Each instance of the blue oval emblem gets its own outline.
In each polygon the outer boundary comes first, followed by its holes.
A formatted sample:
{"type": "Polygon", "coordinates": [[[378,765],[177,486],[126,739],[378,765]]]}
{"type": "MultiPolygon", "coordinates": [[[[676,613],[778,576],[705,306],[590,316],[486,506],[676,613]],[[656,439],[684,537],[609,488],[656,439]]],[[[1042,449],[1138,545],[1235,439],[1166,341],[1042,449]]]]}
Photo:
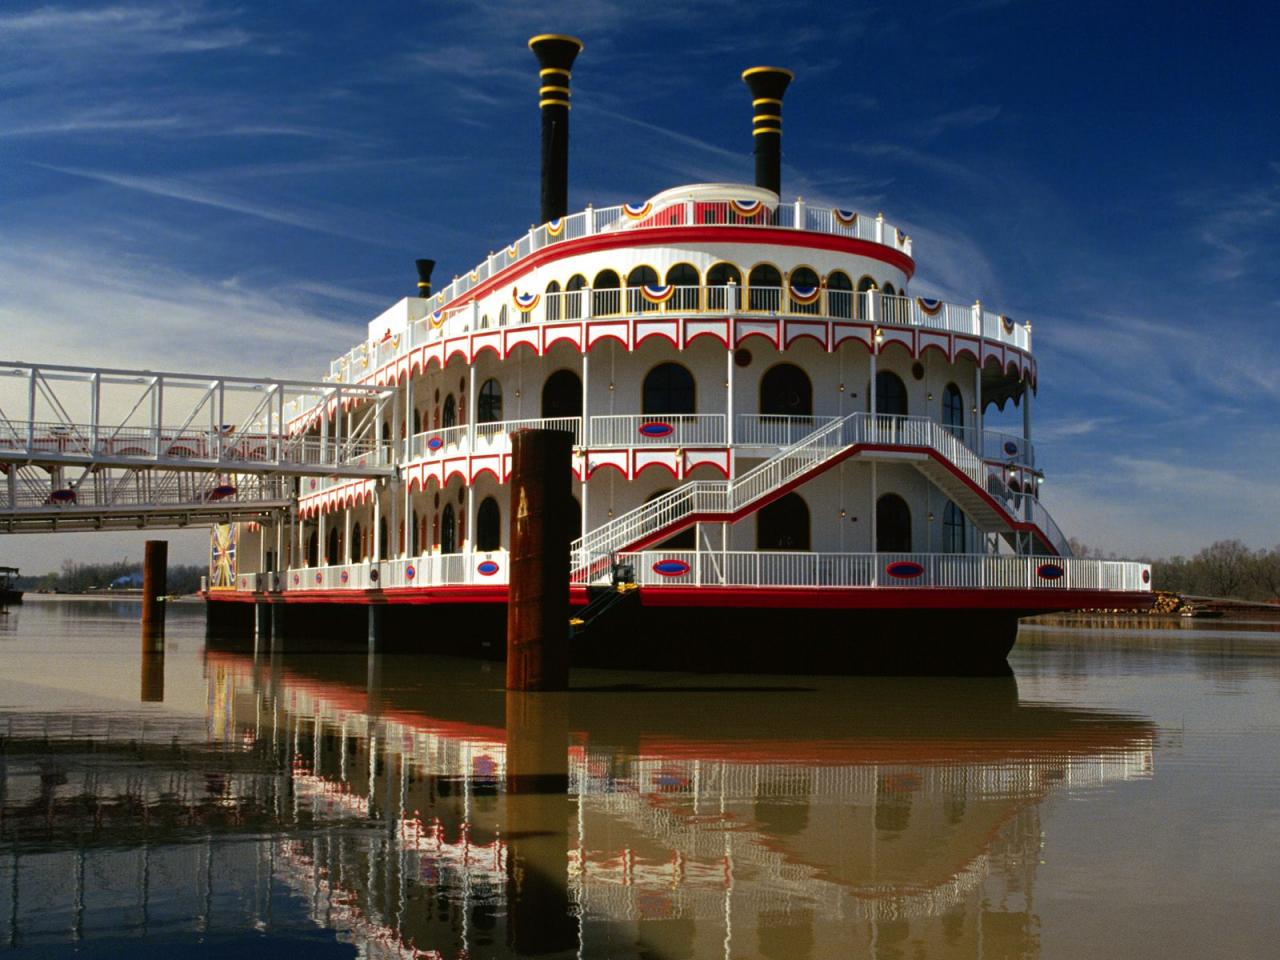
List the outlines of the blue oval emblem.
{"type": "Polygon", "coordinates": [[[1018,450],[1017,444],[1011,441],[1006,441],[1003,446],[1004,451],[1006,455],[1013,456],[1017,454],[1018,450]]]}
{"type": "Polygon", "coordinates": [[[495,574],[499,571],[499,564],[491,560],[487,560],[480,563],[477,567],[477,572],[484,576],[491,576],[495,574]]]}
{"type": "Polygon", "coordinates": [[[639,426],[638,431],[642,436],[653,438],[660,438],[670,436],[674,431],[674,427],[668,423],[660,422],[646,422],[639,426]]]}
{"type": "Polygon", "coordinates": [[[676,577],[686,575],[690,570],[690,566],[687,562],[676,559],[666,559],[655,562],[652,566],[652,570],[659,575],[667,577],[676,577]]]}
{"type": "Polygon", "coordinates": [[[405,574],[406,580],[411,581],[416,577],[416,568],[411,564],[406,567],[405,574]]]}
{"type": "Polygon", "coordinates": [[[925,571],[921,564],[910,561],[896,561],[885,566],[885,573],[892,577],[899,579],[914,579],[923,575],[925,571]]]}
{"type": "Polygon", "coordinates": [[[1055,580],[1059,579],[1065,575],[1065,570],[1060,565],[1053,563],[1042,563],[1037,568],[1037,575],[1041,578],[1047,580],[1055,580]]]}
{"type": "Polygon", "coordinates": [[[442,439],[439,437],[433,437],[428,440],[426,445],[429,450],[434,451],[441,449],[444,444],[442,439]]]}
{"type": "Polygon", "coordinates": [[[321,584],[323,580],[322,574],[318,570],[315,574],[315,581],[317,584],[321,584]]]}
{"type": "Polygon", "coordinates": [[[340,579],[341,583],[345,584],[349,582],[350,576],[349,571],[343,570],[340,574],[340,579]]]}

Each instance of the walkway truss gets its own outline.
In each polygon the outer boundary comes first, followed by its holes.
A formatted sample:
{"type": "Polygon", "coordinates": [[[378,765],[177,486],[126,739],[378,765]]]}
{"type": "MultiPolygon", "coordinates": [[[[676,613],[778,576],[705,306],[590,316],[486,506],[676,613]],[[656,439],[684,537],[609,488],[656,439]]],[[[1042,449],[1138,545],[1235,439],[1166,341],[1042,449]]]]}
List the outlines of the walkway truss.
{"type": "Polygon", "coordinates": [[[165,527],[260,519],[292,506],[297,477],[386,478],[393,476],[390,443],[379,438],[378,425],[397,414],[394,387],[0,362],[0,533],[165,527]],[[316,437],[290,432],[287,418],[318,405],[322,410],[351,411],[331,418],[335,428],[316,437]]]}

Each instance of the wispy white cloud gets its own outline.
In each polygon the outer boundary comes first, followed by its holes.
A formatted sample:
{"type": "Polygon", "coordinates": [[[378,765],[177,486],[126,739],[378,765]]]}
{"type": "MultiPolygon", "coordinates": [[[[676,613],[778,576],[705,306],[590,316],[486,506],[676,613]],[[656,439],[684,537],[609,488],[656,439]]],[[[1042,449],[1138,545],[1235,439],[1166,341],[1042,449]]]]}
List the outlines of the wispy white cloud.
{"type": "Polygon", "coordinates": [[[106,54],[152,55],[200,52],[244,46],[253,38],[249,32],[232,22],[233,12],[213,8],[201,2],[172,3],[161,2],[98,6],[48,5],[21,12],[0,14],[0,50],[20,51],[26,55],[56,53],[61,61],[94,49],[106,54]]]}

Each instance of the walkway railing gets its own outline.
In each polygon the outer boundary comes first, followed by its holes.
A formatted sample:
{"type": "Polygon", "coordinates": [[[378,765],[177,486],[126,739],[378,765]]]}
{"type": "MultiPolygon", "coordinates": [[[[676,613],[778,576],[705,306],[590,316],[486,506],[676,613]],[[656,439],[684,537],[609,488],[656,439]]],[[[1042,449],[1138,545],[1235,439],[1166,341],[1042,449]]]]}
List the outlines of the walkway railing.
{"type": "MultiPolygon", "coordinates": [[[[979,337],[1031,351],[1030,327],[976,304],[962,304],[886,294],[878,291],[849,291],[820,287],[815,301],[803,302],[790,287],[746,287],[730,284],[645,288],[582,289],[573,291],[541,292],[535,305],[527,312],[514,309],[505,297],[410,317],[405,334],[375,343],[362,343],[330,364],[330,377],[342,383],[359,383],[383,366],[425,344],[470,333],[531,324],[602,318],[634,319],[658,316],[763,316],[839,322],[856,321],[891,327],[917,328],[979,337]]],[[[412,305],[422,301],[406,300],[407,309],[426,310],[412,305]]]]}
{"type": "Polygon", "coordinates": [[[647,551],[619,554],[619,561],[632,566],[637,582],[646,588],[681,586],[786,587],[930,587],[966,589],[1027,589],[1150,592],[1150,565],[1140,563],[1039,556],[903,553],[834,553],[750,551],[647,551]]]}
{"type": "Polygon", "coordinates": [[[287,591],[399,589],[419,587],[472,585],[504,585],[509,581],[506,551],[480,553],[429,554],[416,557],[382,561],[367,560],[344,564],[292,568],[280,576],[280,582],[287,591]]]}

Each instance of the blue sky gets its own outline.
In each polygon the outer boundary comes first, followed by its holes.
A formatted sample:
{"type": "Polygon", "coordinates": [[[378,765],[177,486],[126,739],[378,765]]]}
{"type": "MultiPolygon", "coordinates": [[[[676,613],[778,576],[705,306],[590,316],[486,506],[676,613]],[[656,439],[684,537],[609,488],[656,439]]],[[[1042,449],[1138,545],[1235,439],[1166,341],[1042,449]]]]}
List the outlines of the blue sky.
{"type": "MultiPolygon", "coordinates": [[[[311,377],[362,336],[365,321],[414,287],[413,258],[434,257],[444,281],[524,231],[537,216],[536,66],[524,43],[533,32],[575,32],[587,45],[575,68],[569,207],[638,200],[679,182],[752,179],[749,98],[737,74],[762,62],[796,71],[785,107],[783,194],[885,214],[912,234],[918,266],[913,292],[986,303],[1033,326],[1042,384],[1034,409],[1049,506],[1066,532],[1121,555],[1168,555],[1231,536],[1263,548],[1280,542],[1276,478],[1280,473],[1280,354],[1273,332],[1280,306],[1280,107],[1274,66],[1279,22],[1247,4],[1135,3],[773,4],[690,0],[677,4],[592,0],[548,6],[515,1],[358,4],[175,2],[29,4],[10,0],[0,7],[0,340],[4,357],[311,377]]],[[[35,570],[69,556],[141,555],[140,538],[100,535],[0,543],[35,570]]],[[[199,537],[183,535],[178,558],[197,559],[199,537]]]]}

